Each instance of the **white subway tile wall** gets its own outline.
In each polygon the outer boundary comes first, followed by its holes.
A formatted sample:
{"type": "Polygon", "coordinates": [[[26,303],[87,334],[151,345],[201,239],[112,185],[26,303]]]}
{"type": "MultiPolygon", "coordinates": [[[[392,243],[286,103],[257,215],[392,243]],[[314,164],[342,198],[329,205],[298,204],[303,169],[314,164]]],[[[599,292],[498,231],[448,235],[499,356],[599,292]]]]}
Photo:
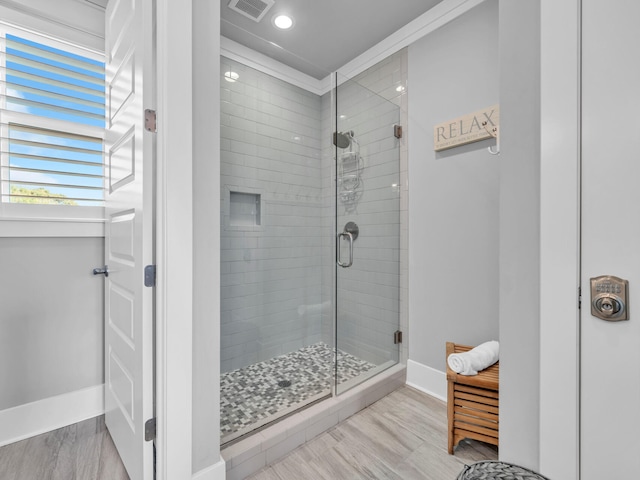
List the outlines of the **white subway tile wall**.
{"type": "Polygon", "coordinates": [[[222,237],[221,243],[221,371],[226,372],[296,350],[323,340],[320,327],[321,303],[321,267],[323,260],[321,241],[322,190],[320,156],[320,97],[226,58],[222,58],[222,72],[234,71],[239,75],[235,82],[222,81],[221,128],[222,237]],[[250,208],[251,197],[260,201],[255,210],[250,208]],[[253,221],[259,211],[260,221],[253,221]]]}
{"type": "Polygon", "coordinates": [[[360,235],[354,244],[354,266],[338,271],[338,348],[377,365],[398,360],[398,347],[393,344],[393,333],[406,321],[400,299],[406,297],[406,205],[407,187],[405,139],[395,139],[392,125],[400,123],[407,113],[399,108],[406,97],[406,53],[405,49],[339,86],[338,94],[339,131],[353,130],[364,160],[361,195],[351,212],[345,214],[345,204],[335,197],[335,148],[332,142],[334,107],[332,93],[318,96],[223,57],[222,72],[235,71],[240,77],[234,82],[222,82],[221,153],[222,208],[221,295],[222,312],[221,363],[223,373],[319,342],[333,344],[335,334],[331,301],[335,278],[335,214],[337,210],[340,231],[347,221],[353,220],[360,226],[360,235]],[[242,221],[231,221],[231,192],[259,196],[260,225],[250,223],[251,214],[244,205],[242,221]]]}

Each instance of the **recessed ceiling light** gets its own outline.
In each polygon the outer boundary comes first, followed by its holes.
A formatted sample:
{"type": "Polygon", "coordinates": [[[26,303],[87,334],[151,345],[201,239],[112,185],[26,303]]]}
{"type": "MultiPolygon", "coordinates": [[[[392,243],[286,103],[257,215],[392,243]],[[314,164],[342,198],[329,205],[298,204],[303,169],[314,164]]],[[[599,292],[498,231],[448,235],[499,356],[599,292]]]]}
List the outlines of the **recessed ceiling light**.
{"type": "Polygon", "coordinates": [[[396,91],[401,92],[405,90],[405,87],[401,85],[397,87],[396,86],[396,91]]]}
{"type": "Polygon", "coordinates": [[[236,82],[239,78],[239,74],[233,71],[228,71],[224,73],[224,77],[226,81],[231,82],[236,82]]]}
{"type": "Polygon", "coordinates": [[[273,22],[274,24],[277,28],[285,30],[291,28],[293,25],[293,19],[287,15],[280,14],[275,16],[274,15],[273,22]]]}

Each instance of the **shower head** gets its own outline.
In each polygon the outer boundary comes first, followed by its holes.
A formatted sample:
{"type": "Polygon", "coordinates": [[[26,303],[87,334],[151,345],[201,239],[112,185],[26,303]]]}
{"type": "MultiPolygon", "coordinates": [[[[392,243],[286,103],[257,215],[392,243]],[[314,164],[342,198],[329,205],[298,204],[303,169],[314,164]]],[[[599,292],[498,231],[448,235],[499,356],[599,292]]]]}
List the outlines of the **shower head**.
{"type": "Polygon", "coordinates": [[[337,147],[342,148],[346,148],[350,146],[354,135],[354,131],[349,131],[345,132],[334,132],[333,137],[333,142],[337,147]]]}

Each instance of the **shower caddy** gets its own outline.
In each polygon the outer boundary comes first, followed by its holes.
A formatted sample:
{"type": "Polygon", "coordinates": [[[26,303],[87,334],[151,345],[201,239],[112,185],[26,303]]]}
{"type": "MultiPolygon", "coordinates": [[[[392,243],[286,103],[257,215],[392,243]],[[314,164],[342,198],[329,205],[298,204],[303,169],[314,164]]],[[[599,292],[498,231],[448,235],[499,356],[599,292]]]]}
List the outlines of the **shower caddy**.
{"type": "Polygon", "coordinates": [[[353,210],[362,193],[362,173],[364,166],[364,162],[360,152],[360,147],[359,142],[355,139],[353,131],[344,132],[338,133],[338,139],[337,146],[341,148],[348,148],[348,150],[338,154],[337,171],[338,191],[340,199],[348,211],[353,210]]]}

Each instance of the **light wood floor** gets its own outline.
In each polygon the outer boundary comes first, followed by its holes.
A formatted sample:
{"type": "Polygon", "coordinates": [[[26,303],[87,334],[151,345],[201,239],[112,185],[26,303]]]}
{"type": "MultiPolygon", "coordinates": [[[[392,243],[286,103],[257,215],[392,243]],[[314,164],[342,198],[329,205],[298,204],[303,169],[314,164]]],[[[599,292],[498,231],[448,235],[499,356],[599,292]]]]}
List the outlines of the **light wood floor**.
{"type": "MultiPolygon", "coordinates": [[[[473,441],[464,441],[456,449],[454,457],[447,453],[446,404],[409,387],[403,387],[321,435],[250,477],[254,480],[338,480],[343,479],[454,480],[466,463],[489,459],[498,459],[496,447],[473,441]]],[[[0,480],[130,480],[104,424],[104,416],[92,419],[0,448],[0,480]]]]}
{"type": "Polygon", "coordinates": [[[454,480],[466,464],[484,460],[497,459],[497,448],[480,442],[463,440],[452,455],[447,454],[446,407],[445,403],[409,387],[403,387],[312,440],[249,478],[253,480],[338,480],[343,479],[454,480]]]}
{"type": "Polygon", "coordinates": [[[5,480],[130,480],[104,423],[104,417],[101,416],[5,446],[0,448],[0,479],[5,480]]]}

